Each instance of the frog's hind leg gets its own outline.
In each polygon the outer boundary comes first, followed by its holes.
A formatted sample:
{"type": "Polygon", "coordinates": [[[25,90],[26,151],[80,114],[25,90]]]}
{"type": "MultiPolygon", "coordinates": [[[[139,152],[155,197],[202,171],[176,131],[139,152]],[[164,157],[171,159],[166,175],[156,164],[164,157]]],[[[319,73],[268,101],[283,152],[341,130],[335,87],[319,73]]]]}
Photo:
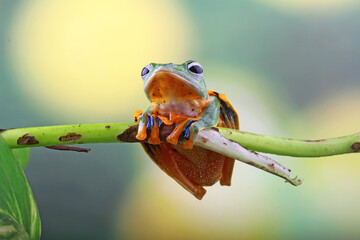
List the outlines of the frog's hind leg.
{"type": "Polygon", "coordinates": [[[234,166],[235,160],[231,158],[225,157],[224,162],[223,168],[222,171],[222,175],[220,179],[220,184],[223,186],[230,186],[231,184],[231,180],[234,166]]]}
{"type": "Polygon", "coordinates": [[[180,161],[189,161],[185,157],[181,155],[167,143],[161,143],[158,145],[153,145],[145,143],[142,143],[143,148],[153,161],[166,173],[175,180],[183,187],[189,192],[194,195],[197,199],[201,200],[207,191],[202,187],[202,186],[191,181],[188,177],[184,175],[178,167],[177,162],[180,161]]]}

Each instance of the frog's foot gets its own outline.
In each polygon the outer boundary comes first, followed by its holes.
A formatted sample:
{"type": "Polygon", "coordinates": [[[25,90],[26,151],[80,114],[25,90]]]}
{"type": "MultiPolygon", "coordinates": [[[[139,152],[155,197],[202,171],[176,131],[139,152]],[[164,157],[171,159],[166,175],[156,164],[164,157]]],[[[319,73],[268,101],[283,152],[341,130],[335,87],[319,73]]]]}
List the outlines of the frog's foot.
{"type": "Polygon", "coordinates": [[[169,136],[166,138],[167,142],[172,143],[170,144],[176,145],[180,136],[181,135],[183,131],[186,127],[188,123],[191,119],[188,119],[178,124],[169,136]]]}
{"type": "Polygon", "coordinates": [[[186,120],[177,125],[173,131],[167,138],[166,140],[170,143],[176,145],[180,136],[184,136],[183,137],[188,140],[184,143],[183,148],[186,149],[192,149],[194,145],[194,141],[196,137],[198,131],[195,131],[195,129],[198,129],[192,124],[197,121],[196,120],[190,119],[186,119],[186,120]]]}
{"type": "Polygon", "coordinates": [[[134,122],[138,123],[137,122],[139,121],[139,117],[142,115],[143,111],[141,110],[136,110],[134,113],[134,122]]]}
{"type": "Polygon", "coordinates": [[[183,132],[184,134],[184,138],[187,139],[183,146],[184,149],[192,149],[194,145],[194,142],[196,138],[197,134],[198,131],[195,132],[195,125],[191,124],[195,121],[191,120],[188,124],[186,128],[185,128],[183,132]]]}
{"type": "Polygon", "coordinates": [[[151,123],[151,125],[149,124],[147,125],[147,129],[151,131],[150,134],[150,138],[148,139],[148,143],[153,144],[160,144],[159,132],[159,128],[161,124],[161,120],[157,117],[155,115],[151,115],[149,116],[148,117],[148,123],[151,123]]]}
{"type": "Polygon", "coordinates": [[[162,123],[161,119],[160,119],[154,115],[149,115],[145,112],[139,117],[138,118],[140,122],[139,124],[138,131],[137,136],[136,134],[136,139],[141,140],[145,140],[147,137],[147,132],[150,131],[150,136],[148,140],[148,143],[153,144],[160,144],[159,131],[159,127],[162,123]]]}
{"type": "Polygon", "coordinates": [[[138,132],[136,136],[136,139],[141,140],[145,140],[147,136],[147,123],[148,115],[146,112],[142,114],[137,118],[140,123],[139,124],[138,128],[138,132]]]}
{"type": "Polygon", "coordinates": [[[222,175],[220,179],[220,184],[223,186],[229,186],[231,185],[232,171],[233,173],[234,164],[235,160],[231,158],[226,157],[226,160],[225,158],[224,163],[222,171],[222,175]]]}
{"type": "Polygon", "coordinates": [[[168,119],[170,118],[168,118],[164,116],[159,115],[156,117],[158,117],[160,122],[162,122],[166,125],[171,125],[174,123],[168,119]]]}

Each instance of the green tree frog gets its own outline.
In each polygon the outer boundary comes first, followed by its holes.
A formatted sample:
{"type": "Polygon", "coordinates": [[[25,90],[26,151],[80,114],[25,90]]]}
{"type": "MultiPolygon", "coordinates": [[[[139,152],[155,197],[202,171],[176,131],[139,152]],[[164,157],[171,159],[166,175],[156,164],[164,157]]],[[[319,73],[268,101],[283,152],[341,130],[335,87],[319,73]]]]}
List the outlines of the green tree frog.
{"type": "Polygon", "coordinates": [[[144,84],[144,90],[152,105],[144,112],[140,110],[134,112],[135,121],[139,123],[138,132],[136,136],[137,140],[144,140],[141,144],[148,155],[160,168],[198,199],[202,199],[206,191],[202,186],[211,186],[219,180],[221,185],[230,185],[234,163],[234,159],[229,158],[218,153],[195,146],[193,146],[199,131],[204,128],[216,126],[221,126],[235,129],[239,129],[239,122],[237,113],[224,95],[211,90],[207,90],[203,76],[203,68],[199,63],[190,60],[180,64],[161,64],[151,63],[143,68],[141,74],[144,84]],[[166,142],[160,142],[159,131],[163,125],[172,125],[176,126],[170,135],[166,138],[166,142]],[[184,138],[185,142],[178,142],[180,136],[184,138]]]}

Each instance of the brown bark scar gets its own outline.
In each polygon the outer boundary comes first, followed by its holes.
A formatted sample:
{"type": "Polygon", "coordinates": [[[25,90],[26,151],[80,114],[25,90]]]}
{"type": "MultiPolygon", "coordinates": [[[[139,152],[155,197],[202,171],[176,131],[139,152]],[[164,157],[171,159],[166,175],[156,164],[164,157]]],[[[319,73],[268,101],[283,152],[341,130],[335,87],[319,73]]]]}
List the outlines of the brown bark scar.
{"type": "Polygon", "coordinates": [[[214,127],[211,127],[211,129],[215,131],[220,132],[218,128],[214,127]]]}
{"type": "Polygon", "coordinates": [[[117,136],[117,140],[123,142],[139,142],[139,140],[137,140],[135,136],[136,136],[138,128],[138,125],[132,125],[122,133],[117,136]]]}
{"type": "Polygon", "coordinates": [[[359,152],[360,150],[360,142],[354,142],[356,143],[352,144],[351,149],[355,152],[359,152]]]}
{"type": "Polygon", "coordinates": [[[275,167],[274,163],[270,163],[272,164],[268,164],[269,168],[273,171],[275,171],[275,167]]]}
{"type": "Polygon", "coordinates": [[[75,133],[68,133],[67,135],[59,137],[59,141],[63,142],[72,141],[78,140],[82,138],[82,135],[80,134],[78,134],[74,132],[75,133]]]}
{"type": "Polygon", "coordinates": [[[34,145],[39,143],[39,142],[34,136],[30,136],[30,134],[24,134],[22,137],[18,138],[17,143],[19,145],[34,145]]]}

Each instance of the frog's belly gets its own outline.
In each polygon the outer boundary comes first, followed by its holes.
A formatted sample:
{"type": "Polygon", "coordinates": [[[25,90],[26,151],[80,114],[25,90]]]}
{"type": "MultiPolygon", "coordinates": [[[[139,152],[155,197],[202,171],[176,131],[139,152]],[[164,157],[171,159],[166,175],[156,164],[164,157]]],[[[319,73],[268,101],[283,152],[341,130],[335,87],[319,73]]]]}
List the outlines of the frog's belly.
{"type": "Polygon", "coordinates": [[[195,146],[193,149],[183,149],[182,145],[171,145],[182,157],[175,158],[178,167],[181,172],[185,175],[192,181],[202,186],[210,186],[217,182],[221,178],[223,166],[225,161],[226,157],[218,153],[195,146]]]}

